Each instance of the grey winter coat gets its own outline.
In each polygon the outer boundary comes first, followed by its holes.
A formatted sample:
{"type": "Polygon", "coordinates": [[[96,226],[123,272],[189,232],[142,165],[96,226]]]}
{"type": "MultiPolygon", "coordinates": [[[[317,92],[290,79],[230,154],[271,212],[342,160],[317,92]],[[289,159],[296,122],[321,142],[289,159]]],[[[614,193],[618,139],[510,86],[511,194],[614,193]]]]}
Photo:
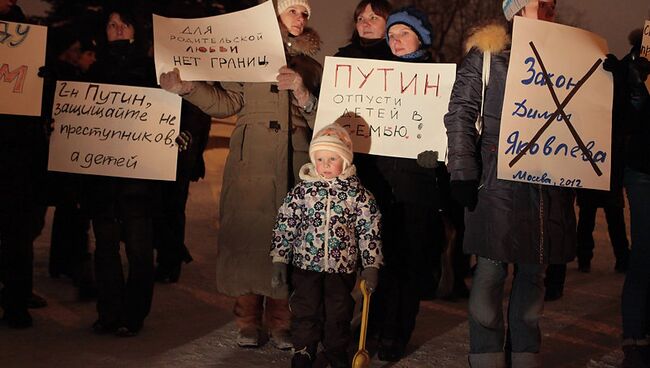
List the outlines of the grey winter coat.
{"type": "Polygon", "coordinates": [[[565,263],[574,259],[576,242],[576,224],[573,204],[574,194],[572,189],[531,184],[497,179],[497,161],[500,124],[509,58],[509,37],[505,26],[492,24],[477,31],[467,42],[468,53],[460,66],[453,89],[448,112],[444,119],[448,137],[448,166],[452,181],[475,180],[479,182],[478,203],[474,211],[466,210],[465,223],[464,252],[504,262],[534,264],[565,263]],[[484,49],[492,53],[489,84],[486,89],[485,96],[483,133],[477,146],[475,122],[480,110],[483,54],[484,49]]]}
{"type": "MultiPolygon", "coordinates": [[[[217,290],[232,297],[250,293],[269,296],[275,298],[286,298],[289,292],[286,288],[271,288],[272,263],[269,254],[269,247],[276,214],[287,192],[297,180],[300,167],[309,160],[308,149],[316,112],[307,113],[298,105],[293,95],[286,91],[278,91],[277,85],[270,83],[231,83],[212,86],[202,82],[185,98],[211,116],[221,118],[237,114],[238,118],[230,139],[230,149],[224,170],[220,204],[220,215],[217,260],[217,290]],[[289,147],[289,131],[291,125],[291,147],[289,147]]],[[[293,38],[287,52],[289,56],[288,65],[300,73],[311,93],[317,97],[318,87],[312,81],[320,81],[322,68],[316,61],[310,58],[318,49],[320,42],[314,31],[307,29],[301,36],[293,38]]]]}

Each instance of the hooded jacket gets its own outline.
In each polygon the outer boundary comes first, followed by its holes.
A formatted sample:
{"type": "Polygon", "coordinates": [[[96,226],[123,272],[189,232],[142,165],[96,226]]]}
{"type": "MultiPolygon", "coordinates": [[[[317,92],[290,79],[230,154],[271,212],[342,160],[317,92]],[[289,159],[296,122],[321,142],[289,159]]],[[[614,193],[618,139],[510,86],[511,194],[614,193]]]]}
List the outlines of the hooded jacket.
{"type": "MultiPolygon", "coordinates": [[[[224,169],[221,193],[216,277],[218,291],[230,296],[238,296],[251,293],[276,298],[288,298],[288,288],[272,288],[270,283],[272,267],[268,254],[275,217],[287,193],[297,180],[300,167],[309,161],[308,150],[316,111],[307,112],[300,107],[292,94],[287,91],[280,91],[275,83],[250,83],[224,82],[213,86],[202,82],[184,98],[211,116],[219,118],[237,115],[238,119],[230,138],[229,151],[224,169]]],[[[289,36],[285,28],[280,25],[288,59],[286,64],[300,74],[306,87],[317,97],[322,71],[320,64],[311,58],[318,50],[320,40],[316,32],[308,28],[298,37],[289,36]]]]}
{"type": "Polygon", "coordinates": [[[270,253],[274,262],[291,263],[298,268],[309,271],[333,273],[356,273],[359,258],[363,268],[372,267],[379,268],[383,260],[380,235],[380,214],[373,195],[363,187],[356,175],[354,165],[347,168],[341,175],[331,180],[324,179],[317,173],[313,163],[308,163],[301,168],[300,176],[303,181],[289,192],[278,212],[277,220],[273,230],[273,239],[270,253]]]}
{"type": "Polygon", "coordinates": [[[469,51],[458,70],[449,105],[449,111],[444,118],[448,139],[448,167],[452,180],[475,180],[479,182],[478,203],[475,210],[465,212],[464,252],[505,262],[535,264],[565,263],[574,259],[576,243],[576,224],[573,204],[574,194],[572,189],[510,181],[497,179],[498,142],[507,71],[510,54],[510,37],[504,24],[491,24],[477,30],[468,40],[465,48],[469,51]],[[483,54],[486,50],[491,52],[490,79],[485,92],[483,131],[478,144],[475,122],[480,110],[483,54]]]}

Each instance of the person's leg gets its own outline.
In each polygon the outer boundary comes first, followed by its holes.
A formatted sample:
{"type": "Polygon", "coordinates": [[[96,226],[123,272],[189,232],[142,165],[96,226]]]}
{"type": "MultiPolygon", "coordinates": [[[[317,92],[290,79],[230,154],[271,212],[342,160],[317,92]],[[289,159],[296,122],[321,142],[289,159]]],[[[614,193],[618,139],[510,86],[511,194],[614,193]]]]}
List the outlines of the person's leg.
{"type": "Polygon", "coordinates": [[[544,277],[545,293],[544,300],[549,301],[553,301],[558,299],[562,297],[566,278],[566,272],[567,268],[566,264],[551,264],[546,267],[545,278],[544,277]]]}
{"type": "Polygon", "coordinates": [[[578,267],[581,272],[590,272],[591,266],[591,261],[593,257],[594,244],[593,233],[595,227],[595,223],[597,208],[595,205],[587,204],[581,204],[579,211],[579,215],[577,227],[577,249],[578,267]]]}
{"type": "Polygon", "coordinates": [[[477,257],[477,263],[470,292],[469,307],[470,352],[469,357],[470,366],[474,368],[489,367],[501,368],[506,366],[504,349],[505,339],[505,330],[502,306],[504,293],[504,285],[507,274],[507,264],[481,257],[477,257]]]}
{"type": "Polygon", "coordinates": [[[325,348],[325,353],[329,361],[332,368],[343,368],[348,367],[350,363],[347,351],[351,338],[350,323],[352,319],[354,310],[354,300],[351,295],[356,282],[356,274],[347,274],[336,273],[332,274],[326,274],[324,286],[324,335],[323,344],[325,348]]]}
{"type": "Polygon", "coordinates": [[[241,347],[259,347],[260,331],[262,323],[263,306],[264,296],[256,294],[244,294],[236,297],[233,310],[237,326],[239,330],[239,334],[237,340],[237,344],[241,347]]]}
{"type": "Polygon", "coordinates": [[[291,320],[291,313],[287,299],[277,299],[266,297],[265,300],[265,321],[270,333],[270,340],[277,348],[282,350],[291,349],[292,347],[289,331],[291,320]]]}
{"type": "Polygon", "coordinates": [[[649,322],[648,317],[650,278],[650,229],[648,225],[650,221],[650,175],[626,168],[625,173],[625,184],[630,210],[631,238],[632,242],[629,266],[623,287],[621,308],[623,333],[623,348],[625,355],[623,366],[632,366],[637,363],[643,364],[640,358],[647,349],[647,327],[649,322]]]}
{"type": "Polygon", "coordinates": [[[606,206],[604,209],[608,226],[609,237],[613,248],[616,261],[615,266],[615,270],[620,273],[626,272],[628,267],[630,254],[628,238],[627,238],[624,214],[624,208],[619,206],[606,206]]]}
{"type": "Polygon", "coordinates": [[[508,311],[508,323],[511,340],[512,354],[512,367],[541,367],[541,361],[540,357],[541,335],[539,327],[539,320],[542,314],[544,298],[544,265],[536,264],[516,264],[517,270],[514,275],[508,311]]]}
{"type": "Polygon", "coordinates": [[[144,217],[125,218],[123,222],[124,232],[124,239],[126,254],[128,261],[128,277],[126,285],[124,318],[123,322],[125,327],[133,334],[137,334],[142,327],[144,320],[150,311],[153,297],[154,278],[152,232],[152,218],[144,217]]]}
{"type": "Polygon", "coordinates": [[[112,332],[118,328],[122,315],[122,303],[124,295],[124,278],[122,265],[119,251],[120,247],[121,227],[117,219],[110,217],[97,217],[92,220],[92,225],[96,241],[94,261],[97,291],[97,303],[98,319],[94,326],[95,331],[99,333],[112,332]]]}
{"type": "Polygon", "coordinates": [[[315,358],[317,346],[321,338],[323,327],[323,293],[325,273],[309,271],[294,268],[291,276],[291,280],[294,291],[289,301],[292,314],[291,327],[291,337],[295,352],[292,361],[292,366],[311,366],[307,362],[312,362],[315,358]]]}

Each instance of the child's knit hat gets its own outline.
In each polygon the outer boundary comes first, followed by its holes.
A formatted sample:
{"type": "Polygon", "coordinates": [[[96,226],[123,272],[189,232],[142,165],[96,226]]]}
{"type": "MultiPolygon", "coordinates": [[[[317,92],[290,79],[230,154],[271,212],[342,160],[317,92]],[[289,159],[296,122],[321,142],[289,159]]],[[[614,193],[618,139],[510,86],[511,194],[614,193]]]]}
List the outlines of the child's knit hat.
{"type": "Polygon", "coordinates": [[[307,11],[307,16],[308,20],[311,15],[311,8],[307,0],[278,0],[277,4],[277,8],[278,14],[282,14],[287,8],[293,5],[301,5],[305,7],[307,11]]]}
{"type": "Polygon", "coordinates": [[[511,21],[516,14],[527,5],[532,0],[504,0],[502,4],[503,11],[507,21],[511,21]]]}
{"type": "Polygon", "coordinates": [[[346,129],[336,124],[331,124],[324,127],[315,134],[310,144],[309,151],[310,161],[315,165],[314,153],[319,150],[328,150],[339,154],[348,165],[352,164],[353,154],[352,141],[346,129]]]}

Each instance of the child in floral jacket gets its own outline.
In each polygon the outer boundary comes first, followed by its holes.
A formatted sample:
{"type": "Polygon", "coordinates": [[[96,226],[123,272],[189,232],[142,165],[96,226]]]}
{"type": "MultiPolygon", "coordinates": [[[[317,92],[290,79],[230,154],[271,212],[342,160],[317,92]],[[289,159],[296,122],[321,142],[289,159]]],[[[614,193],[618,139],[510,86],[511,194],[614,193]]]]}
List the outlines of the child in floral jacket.
{"type": "Polygon", "coordinates": [[[361,275],[370,290],[376,288],[378,269],[382,263],[380,231],[380,214],[373,195],[360,184],[353,161],[352,143],[346,129],[332,123],[319,131],[311,142],[309,151],[311,162],[304,165],[300,171],[301,182],[290,191],[279,211],[273,233],[271,252],[274,268],[272,283],[275,288],[286,283],[287,265],[292,264],[291,282],[294,291],[290,299],[292,315],[291,329],[294,352],[292,367],[311,367],[321,335],[326,355],[332,367],[349,367],[349,359],[346,351],[351,338],[350,325],[353,313],[354,301],[350,294],[356,283],[356,273],[359,259],[363,268],[361,275]]]}

